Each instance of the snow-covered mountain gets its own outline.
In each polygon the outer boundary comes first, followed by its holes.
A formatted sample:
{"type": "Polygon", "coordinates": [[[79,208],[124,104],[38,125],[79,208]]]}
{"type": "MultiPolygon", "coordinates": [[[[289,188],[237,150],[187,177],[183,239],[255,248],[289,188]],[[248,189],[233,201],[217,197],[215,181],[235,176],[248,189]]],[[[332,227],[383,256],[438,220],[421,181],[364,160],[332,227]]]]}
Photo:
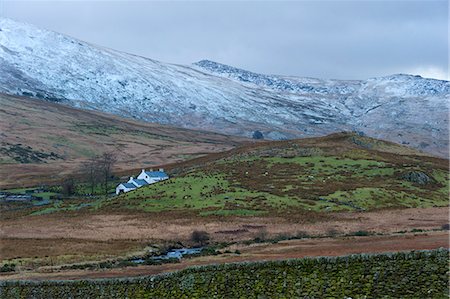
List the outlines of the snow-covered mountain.
{"type": "Polygon", "coordinates": [[[267,138],[277,139],[321,135],[335,131],[352,130],[364,132],[372,136],[410,145],[441,156],[448,155],[448,114],[450,94],[450,82],[400,74],[362,81],[354,80],[330,80],[258,74],[207,60],[203,60],[191,65],[178,65],[166,63],[93,45],[64,35],[7,19],[0,19],[0,92],[62,102],[72,106],[103,111],[148,121],[196,129],[204,129],[224,133],[249,136],[257,129],[267,138]]]}

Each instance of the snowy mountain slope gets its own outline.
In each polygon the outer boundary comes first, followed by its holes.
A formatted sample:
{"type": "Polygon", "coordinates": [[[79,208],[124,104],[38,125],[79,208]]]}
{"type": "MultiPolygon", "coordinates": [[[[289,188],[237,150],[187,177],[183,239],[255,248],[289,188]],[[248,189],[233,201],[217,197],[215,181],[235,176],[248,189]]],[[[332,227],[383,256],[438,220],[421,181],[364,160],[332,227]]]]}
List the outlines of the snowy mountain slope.
{"type": "Polygon", "coordinates": [[[344,94],[350,94],[356,91],[361,85],[361,81],[347,81],[344,85],[342,81],[332,80],[323,80],[311,78],[301,78],[282,76],[259,74],[233,67],[207,60],[202,60],[193,64],[193,65],[210,72],[210,73],[236,80],[240,82],[255,85],[264,88],[269,88],[278,91],[284,91],[294,93],[306,93],[325,94],[329,93],[344,94]]]}
{"type": "Polygon", "coordinates": [[[266,138],[276,139],[318,135],[343,130],[355,130],[369,133],[377,137],[411,145],[439,155],[448,155],[448,115],[450,88],[450,82],[405,75],[396,75],[362,81],[327,80],[258,74],[206,60],[190,65],[177,65],[165,63],[93,45],[56,33],[7,19],[0,19],[0,92],[58,101],[77,107],[98,110],[148,121],[190,128],[199,128],[224,133],[249,136],[256,130],[262,131],[266,138]]]}

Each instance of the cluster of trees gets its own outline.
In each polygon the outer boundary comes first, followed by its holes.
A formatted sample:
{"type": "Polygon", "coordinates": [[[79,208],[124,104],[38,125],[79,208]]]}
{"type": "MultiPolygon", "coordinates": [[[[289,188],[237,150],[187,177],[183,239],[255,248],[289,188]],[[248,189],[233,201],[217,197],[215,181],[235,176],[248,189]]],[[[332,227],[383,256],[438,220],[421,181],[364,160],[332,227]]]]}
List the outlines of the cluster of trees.
{"type": "MultiPolygon", "coordinates": [[[[92,157],[86,161],[82,163],[82,164],[79,170],[78,176],[81,177],[83,182],[87,183],[90,190],[90,194],[94,194],[95,187],[100,184],[107,195],[108,191],[108,185],[111,180],[113,176],[112,170],[114,165],[117,161],[116,155],[112,152],[106,152],[102,154],[92,157]]],[[[62,193],[66,195],[74,195],[76,188],[76,183],[74,177],[69,177],[63,182],[62,187],[62,193]]]]}

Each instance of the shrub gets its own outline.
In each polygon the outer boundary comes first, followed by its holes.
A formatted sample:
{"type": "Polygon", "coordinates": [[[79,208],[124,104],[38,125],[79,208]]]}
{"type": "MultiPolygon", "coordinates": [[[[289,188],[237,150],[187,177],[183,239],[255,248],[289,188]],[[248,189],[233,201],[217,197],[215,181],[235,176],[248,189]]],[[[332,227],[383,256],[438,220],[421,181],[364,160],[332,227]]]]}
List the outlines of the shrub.
{"type": "Polygon", "coordinates": [[[327,236],[334,237],[338,235],[339,233],[337,230],[333,229],[329,229],[327,232],[327,236]]]}
{"type": "Polygon", "coordinates": [[[299,231],[299,233],[298,231],[295,237],[299,239],[305,238],[309,238],[311,237],[307,232],[303,231],[299,231]]]}
{"type": "Polygon", "coordinates": [[[258,243],[265,242],[267,239],[267,231],[264,229],[260,229],[262,230],[259,230],[254,239],[254,242],[258,243]]]}
{"type": "Polygon", "coordinates": [[[271,239],[269,240],[274,244],[275,244],[281,241],[287,240],[291,240],[295,238],[294,237],[287,234],[280,234],[271,239]]]}
{"type": "Polygon", "coordinates": [[[442,230],[450,230],[450,225],[448,222],[447,224],[443,224],[441,227],[442,230]]]}
{"type": "Polygon", "coordinates": [[[194,242],[203,246],[204,245],[208,242],[210,238],[208,233],[206,231],[202,231],[194,230],[191,235],[191,240],[194,242]]]}
{"type": "Polygon", "coordinates": [[[9,264],[5,264],[1,267],[0,268],[0,272],[14,272],[16,267],[17,266],[13,263],[9,264]]]}
{"type": "Polygon", "coordinates": [[[370,234],[369,232],[364,230],[360,230],[350,234],[350,235],[357,236],[369,236],[370,234]]]}
{"type": "MultiPolygon", "coordinates": [[[[218,255],[220,252],[216,250],[218,248],[215,246],[208,246],[204,248],[203,248],[200,254],[201,255],[218,255]]],[[[185,257],[191,257],[195,255],[193,255],[189,255],[185,257]]]]}

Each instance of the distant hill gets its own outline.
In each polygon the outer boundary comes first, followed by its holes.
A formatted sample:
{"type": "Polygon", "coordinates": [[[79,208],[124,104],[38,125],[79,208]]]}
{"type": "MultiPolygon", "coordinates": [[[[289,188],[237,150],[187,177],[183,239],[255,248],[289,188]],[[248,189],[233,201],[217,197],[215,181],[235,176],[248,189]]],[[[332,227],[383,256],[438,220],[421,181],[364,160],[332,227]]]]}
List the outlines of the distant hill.
{"type": "Polygon", "coordinates": [[[113,50],[87,43],[67,36],[8,19],[0,19],[0,92],[66,103],[75,107],[101,111],[157,123],[249,137],[256,131],[261,131],[266,139],[285,139],[316,136],[342,131],[361,131],[371,136],[407,145],[444,157],[448,156],[450,82],[403,74],[399,74],[364,80],[334,80],[259,74],[206,60],[190,65],[175,65],[113,50]]]}
{"type": "Polygon", "coordinates": [[[243,138],[233,137],[205,131],[198,131],[142,122],[98,112],[76,109],[64,105],[22,97],[0,94],[0,188],[13,187],[35,186],[39,184],[58,181],[78,168],[81,162],[94,155],[112,151],[117,155],[118,161],[116,171],[123,171],[138,167],[149,167],[184,160],[214,152],[224,151],[248,141],[243,138]]]}
{"type": "Polygon", "coordinates": [[[449,168],[448,160],[425,155],[411,148],[384,141],[366,137],[353,133],[338,133],[324,137],[285,141],[274,141],[247,145],[222,153],[213,154],[167,167],[173,178],[167,181],[141,188],[118,197],[106,206],[117,209],[132,209],[152,212],[157,211],[189,210],[202,215],[216,215],[220,216],[233,215],[280,215],[284,217],[291,215],[298,217],[304,212],[351,211],[364,211],[382,208],[448,206],[449,168]]]}

